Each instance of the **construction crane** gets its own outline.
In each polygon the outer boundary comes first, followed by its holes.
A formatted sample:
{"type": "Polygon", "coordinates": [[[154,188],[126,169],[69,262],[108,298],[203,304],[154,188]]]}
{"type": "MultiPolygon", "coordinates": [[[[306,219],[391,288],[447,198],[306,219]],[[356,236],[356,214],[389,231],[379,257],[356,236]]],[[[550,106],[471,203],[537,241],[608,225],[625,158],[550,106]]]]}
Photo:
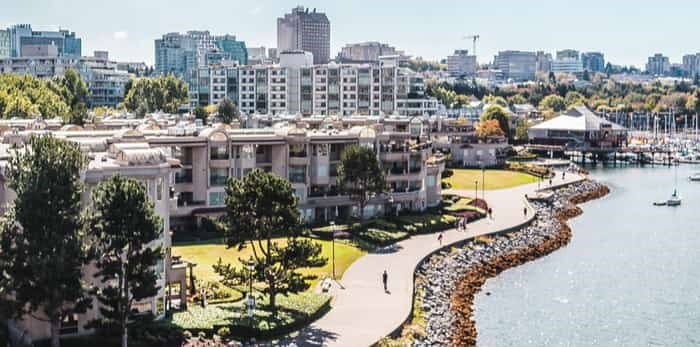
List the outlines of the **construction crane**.
{"type": "Polygon", "coordinates": [[[462,39],[465,40],[472,40],[473,44],[473,49],[472,53],[475,57],[476,55],[476,43],[478,39],[479,41],[480,35],[469,35],[467,36],[463,36],[462,39]]]}

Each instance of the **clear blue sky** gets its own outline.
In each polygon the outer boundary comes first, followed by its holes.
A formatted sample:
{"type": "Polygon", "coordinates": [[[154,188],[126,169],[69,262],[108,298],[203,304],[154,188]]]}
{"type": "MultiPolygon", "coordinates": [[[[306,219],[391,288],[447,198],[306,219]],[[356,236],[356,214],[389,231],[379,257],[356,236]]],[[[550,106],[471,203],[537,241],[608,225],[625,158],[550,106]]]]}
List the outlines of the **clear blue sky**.
{"type": "Polygon", "coordinates": [[[346,42],[379,41],[389,43],[412,55],[435,59],[443,58],[457,48],[471,48],[471,42],[461,40],[462,35],[481,34],[477,49],[480,62],[490,61],[497,51],[508,49],[553,51],[565,48],[603,51],[608,61],[619,64],[642,66],[649,55],[659,51],[671,57],[671,62],[680,62],[683,54],[700,51],[700,26],[697,21],[700,10],[700,2],[689,0],[588,0],[584,1],[544,0],[436,0],[425,1],[403,0],[347,0],[339,1],[259,0],[254,1],[222,0],[1,0],[0,27],[20,23],[29,23],[38,28],[55,28],[59,26],[75,31],[83,40],[83,54],[90,54],[94,50],[108,50],[113,58],[120,60],[154,62],[153,40],[167,32],[206,29],[216,34],[231,33],[246,41],[247,46],[276,46],[276,18],[299,4],[326,12],[331,22],[332,57],[346,42]]]}

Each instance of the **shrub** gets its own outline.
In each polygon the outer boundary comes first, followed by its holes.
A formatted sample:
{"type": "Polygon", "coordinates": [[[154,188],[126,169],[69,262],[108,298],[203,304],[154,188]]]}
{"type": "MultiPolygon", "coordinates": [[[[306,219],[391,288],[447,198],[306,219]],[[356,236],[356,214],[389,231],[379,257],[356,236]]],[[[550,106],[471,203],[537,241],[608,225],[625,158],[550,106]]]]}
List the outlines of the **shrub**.
{"type": "Polygon", "coordinates": [[[183,335],[186,339],[190,339],[192,338],[192,334],[189,330],[185,330],[183,333],[183,335]]]}
{"type": "Polygon", "coordinates": [[[225,338],[229,337],[231,334],[230,329],[227,327],[222,327],[217,330],[217,335],[218,335],[225,338]]]}
{"type": "Polygon", "coordinates": [[[401,231],[397,231],[393,232],[380,229],[373,228],[369,228],[362,231],[357,234],[361,239],[379,246],[386,246],[408,238],[409,234],[406,232],[401,231]]]}

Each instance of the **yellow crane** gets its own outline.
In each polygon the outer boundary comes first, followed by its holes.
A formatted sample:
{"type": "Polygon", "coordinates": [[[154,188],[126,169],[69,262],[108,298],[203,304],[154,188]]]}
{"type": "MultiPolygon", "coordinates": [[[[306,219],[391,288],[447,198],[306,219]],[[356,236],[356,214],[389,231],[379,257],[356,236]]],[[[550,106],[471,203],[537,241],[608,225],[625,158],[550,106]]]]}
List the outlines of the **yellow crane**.
{"type": "Polygon", "coordinates": [[[479,40],[480,36],[480,35],[476,34],[478,35],[471,35],[463,36],[462,39],[465,40],[472,40],[473,44],[473,48],[472,53],[475,57],[476,55],[476,42],[479,40]]]}

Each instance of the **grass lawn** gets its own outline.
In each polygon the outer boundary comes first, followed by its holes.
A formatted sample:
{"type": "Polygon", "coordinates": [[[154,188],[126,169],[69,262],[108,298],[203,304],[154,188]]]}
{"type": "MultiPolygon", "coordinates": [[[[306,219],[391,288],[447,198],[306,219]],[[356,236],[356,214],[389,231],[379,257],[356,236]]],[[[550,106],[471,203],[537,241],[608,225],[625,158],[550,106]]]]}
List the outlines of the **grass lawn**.
{"type": "MultiPolygon", "coordinates": [[[[531,175],[519,172],[504,170],[486,170],[485,174],[486,190],[501,189],[508,188],[530,183],[536,182],[540,179],[531,175]]],[[[478,181],[478,190],[482,190],[482,170],[476,169],[453,169],[454,174],[450,177],[446,178],[444,181],[450,184],[452,189],[459,189],[472,190],[476,187],[474,181],[478,181]]]]}
{"type": "MultiPolygon", "coordinates": [[[[193,262],[197,264],[194,270],[196,278],[211,281],[218,281],[219,277],[214,271],[212,267],[220,257],[224,263],[229,263],[240,266],[239,258],[246,260],[250,258],[252,252],[249,247],[239,251],[234,248],[228,249],[222,240],[212,240],[205,243],[195,243],[183,245],[173,245],[172,250],[173,255],[181,256],[185,260],[193,262]]],[[[357,259],[367,253],[345,241],[337,240],[335,246],[336,277],[341,278],[345,270],[357,259]]],[[[317,279],[311,283],[312,287],[316,282],[324,277],[331,275],[332,269],[332,241],[314,240],[322,245],[322,256],[328,259],[327,264],[321,267],[307,268],[300,270],[304,275],[315,275],[317,279]]],[[[285,241],[280,239],[276,239],[277,243],[285,241]]]]}

